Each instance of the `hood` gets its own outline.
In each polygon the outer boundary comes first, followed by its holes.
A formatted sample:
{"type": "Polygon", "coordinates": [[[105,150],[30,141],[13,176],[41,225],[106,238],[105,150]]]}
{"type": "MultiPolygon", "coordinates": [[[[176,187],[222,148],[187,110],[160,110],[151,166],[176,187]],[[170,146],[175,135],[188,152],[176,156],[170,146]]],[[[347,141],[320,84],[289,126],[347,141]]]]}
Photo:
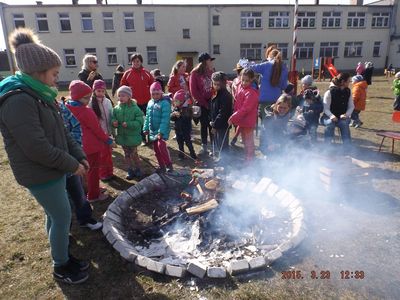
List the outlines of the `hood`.
{"type": "Polygon", "coordinates": [[[4,102],[5,98],[1,97],[11,91],[19,89],[29,89],[29,87],[15,76],[13,75],[6,78],[0,82],[0,107],[4,102]]]}
{"type": "Polygon", "coordinates": [[[354,81],[353,86],[359,86],[364,88],[368,87],[368,85],[366,81],[364,79],[363,81],[355,82],[354,81]]]}

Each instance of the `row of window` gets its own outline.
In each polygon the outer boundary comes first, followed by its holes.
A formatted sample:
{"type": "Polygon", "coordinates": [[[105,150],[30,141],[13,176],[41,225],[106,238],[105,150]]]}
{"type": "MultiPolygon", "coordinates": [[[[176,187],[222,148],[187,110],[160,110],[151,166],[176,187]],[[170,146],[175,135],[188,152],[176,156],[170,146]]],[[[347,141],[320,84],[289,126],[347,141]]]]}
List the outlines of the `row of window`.
{"type": "MultiPolygon", "coordinates": [[[[75,53],[75,49],[69,48],[71,49],[63,49],[65,64],[68,67],[77,67],[77,62],[75,53]]],[[[108,65],[117,65],[122,62],[118,60],[117,53],[117,47],[106,47],[106,60],[108,65]]],[[[147,58],[147,64],[151,65],[154,64],[158,64],[157,51],[157,46],[146,46],[147,58]]],[[[127,61],[131,61],[130,60],[131,55],[137,51],[137,47],[126,47],[127,55],[127,61]]],[[[86,53],[92,54],[97,56],[97,52],[96,48],[85,48],[84,51],[86,53]]]]}
{"type": "MultiPolygon", "coordinates": [[[[251,60],[263,60],[262,53],[263,55],[262,47],[262,43],[241,43],[240,46],[240,56],[245,57],[251,60]]],[[[296,55],[298,59],[312,59],[314,56],[314,42],[303,42],[297,44],[296,55]]],[[[320,44],[319,57],[338,57],[339,47],[339,42],[321,42],[320,44]]],[[[362,57],[362,50],[363,42],[356,42],[345,42],[344,53],[344,57],[362,57]]],[[[268,46],[276,44],[278,49],[281,50],[282,58],[286,60],[288,59],[288,43],[269,43],[268,46]]],[[[382,42],[376,41],[373,46],[373,57],[379,57],[380,55],[382,42]]]]}
{"type": "MultiPolygon", "coordinates": [[[[81,27],[83,32],[93,32],[94,28],[92,14],[89,12],[81,12],[81,27]]],[[[39,32],[49,32],[49,25],[46,13],[36,13],[35,16],[36,16],[37,30],[39,32]]],[[[102,12],[103,22],[103,28],[105,32],[111,32],[115,31],[113,13],[111,12],[102,12]]],[[[61,32],[70,32],[72,31],[70,18],[69,13],[58,13],[60,28],[61,32]]],[[[123,22],[125,31],[135,31],[134,12],[123,12],[123,22]]],[[[155,19],[154,12],[144,12],[144,25],[146,31],[155,31],[155,19]]],[[[21,27],[25,27],[24,14],[20,13],[13,14],[13,19],[15,28],[21,27]]]]}
{"type": "MultiPolygon", "coordinates": [[[[258,12],[252,11],[254,12],[241,12],[241,29],[262,29],[262,12],[258,11],[258,12]]],[[[270,11],[268,17],[268,28],[289,28],[290,20],[289,11],[283,11],[279,12],[275,11],[270,11]]],[[[342,12],[323,12],[322,17],[322,28],[341,28],[341,22],[342,12]]],[[[316,12],[298,12],[297,27],[299,28],[316,28],[316,12]]],[[[348,12],[347,21],[347,28],[365,28],[366,20],[366,12],[348,12]]],[[[390,17],[390,12],[377,12],[372,14],[372,28],[382,28],[389,27],[390,17]]]]}

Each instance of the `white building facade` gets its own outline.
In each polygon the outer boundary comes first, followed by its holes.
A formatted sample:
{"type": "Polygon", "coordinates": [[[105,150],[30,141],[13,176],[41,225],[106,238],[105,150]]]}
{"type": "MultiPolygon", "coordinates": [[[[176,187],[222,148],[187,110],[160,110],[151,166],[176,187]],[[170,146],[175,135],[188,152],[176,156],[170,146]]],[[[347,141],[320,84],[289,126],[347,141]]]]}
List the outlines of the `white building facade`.
{"type": "MultiPolygon", "coordinates": [[[[290,65],[292,48],[294,7],[287,5],[89,5],[8,5],[0,3],[4,30],[6,37],[15,27],[22,26],[33,28],[37,32],[44,43],[58,52],[64,63],[60,75],[60,81],[67,82],[76,79],[81,67],[81,60],[85,53],[93,53],[97,55],[101,72],[106,79],[111,79],[118,63],[128,67],[129,57],[133,52],[141,52],[144,58],[144,66],[149,69],[158,68],[167,75],[176,59],[185,58],[191,66],[196,64],[198,54],[207,51],[215,58],[215,69],[231,73],[239,58],[246,57],[255,61],[262,61],[264,53],[264,46],[275,42],[281,50],[284,58],[290,65]]],[[[382,69],[391,62],[394,67],[400,68],[400,13],[396,4],[392,6],[322,5],[305,5],[299,7],[297,69],[310,72],[315,57],[334,57],[335,67],[339,70],[353,70],[359,61],[372,61],[377,69],[382,69]]]]}

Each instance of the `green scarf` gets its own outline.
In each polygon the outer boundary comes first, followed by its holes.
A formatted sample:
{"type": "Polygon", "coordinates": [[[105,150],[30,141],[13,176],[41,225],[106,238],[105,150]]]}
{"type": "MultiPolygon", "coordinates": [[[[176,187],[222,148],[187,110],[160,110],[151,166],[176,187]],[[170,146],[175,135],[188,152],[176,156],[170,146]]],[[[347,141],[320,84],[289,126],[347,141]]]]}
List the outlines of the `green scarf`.
{"type": "Polygon", "coordinates": [[[25,84],[39,95],[41,99],[48,103],[53,103],[57,97],[58,91],[55,87],[51,87],[34,78],[29,75],[19,71],[18,70],[15,74],[15,78],[25,84]]]}

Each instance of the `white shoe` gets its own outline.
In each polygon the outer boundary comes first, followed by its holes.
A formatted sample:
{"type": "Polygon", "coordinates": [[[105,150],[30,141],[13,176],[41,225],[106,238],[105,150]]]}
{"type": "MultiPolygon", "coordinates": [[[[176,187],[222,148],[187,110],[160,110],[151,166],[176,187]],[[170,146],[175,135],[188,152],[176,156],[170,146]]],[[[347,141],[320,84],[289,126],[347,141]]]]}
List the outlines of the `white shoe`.
{"type": "Polygon", "coordinates": [[[101,229],[103,225],[101,222],[96,221],[96,220],[91,218],[87,223],[80,224],[80,227],[84,227],[88,228],[93,231],[101,229]]]}

